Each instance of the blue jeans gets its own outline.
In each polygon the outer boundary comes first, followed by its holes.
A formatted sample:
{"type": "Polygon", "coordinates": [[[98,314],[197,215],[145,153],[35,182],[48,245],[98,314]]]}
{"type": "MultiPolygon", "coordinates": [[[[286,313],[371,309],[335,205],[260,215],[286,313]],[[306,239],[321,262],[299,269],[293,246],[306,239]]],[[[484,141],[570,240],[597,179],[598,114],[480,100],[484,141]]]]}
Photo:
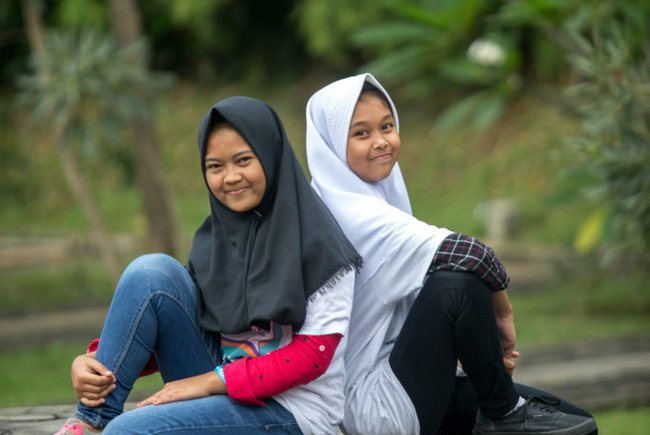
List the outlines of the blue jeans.
{"type": "Polygon", "coordinates": [[[266,400],[267,406],[248,406],[242,405],[223,395],[142,408],[123,413],[124,404],[138,376],[154,352],[164,383],[209,372],[217,365],[220,358],[220,336],[206,331],[199,325],[197,313],[197,290],[188,272],[177,260],[162,254],[148,254],[135,259],[125,270],[116,289],[102,332],[96,358],[116,375],[117,387],[100,407],[86,407],[79,402],[77,416],[94,427],[104,427],[104,434],[185,433],[208,433],[251,434],[269,432],[297,434],[301,433],[292,414],[273,400],[266,400]]]}

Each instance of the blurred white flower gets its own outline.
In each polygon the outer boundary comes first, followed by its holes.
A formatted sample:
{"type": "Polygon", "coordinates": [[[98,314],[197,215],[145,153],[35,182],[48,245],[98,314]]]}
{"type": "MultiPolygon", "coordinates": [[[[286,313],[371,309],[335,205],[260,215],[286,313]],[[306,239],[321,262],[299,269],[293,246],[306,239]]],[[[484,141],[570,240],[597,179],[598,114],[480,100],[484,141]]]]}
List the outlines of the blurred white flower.
{"type": "Polygon", "coordinates": [[[505,53],[502,47],[494,41],[486,39],[477,39],[470,44],[467,54],[469,59],[483,66],[493,67],[502,65],[505,60],[505,53]]]}

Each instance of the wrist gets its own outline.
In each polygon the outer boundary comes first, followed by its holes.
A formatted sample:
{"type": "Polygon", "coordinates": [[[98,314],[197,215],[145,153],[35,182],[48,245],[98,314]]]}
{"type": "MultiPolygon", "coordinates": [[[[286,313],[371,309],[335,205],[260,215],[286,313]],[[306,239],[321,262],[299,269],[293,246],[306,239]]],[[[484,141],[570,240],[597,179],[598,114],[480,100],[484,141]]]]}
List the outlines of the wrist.
{"type": "Polygon", "coordinates": [[[216,368],[210,372],[206,373],[206,377],[208,382],[208,387],[210,394],[225,394],[227,391],[226,384],[219,375],[216,368]]]}

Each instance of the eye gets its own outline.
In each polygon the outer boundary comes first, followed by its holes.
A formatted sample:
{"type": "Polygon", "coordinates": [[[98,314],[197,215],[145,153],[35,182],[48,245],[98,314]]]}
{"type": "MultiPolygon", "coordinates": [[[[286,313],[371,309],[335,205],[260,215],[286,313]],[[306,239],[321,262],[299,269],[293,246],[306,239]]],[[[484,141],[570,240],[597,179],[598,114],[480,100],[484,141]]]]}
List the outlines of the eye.
{"type": "Polygon", "coordinates": [[[244,166],[251,162],[256,157],[249,155],[245,155],[240,157],[237,159],[237,164],[243,166],[244,166]]]}
{"type": "Polygon", "coordinates": [[[208,162],[207,164],[206,162],[205,168],[206,172],[208,171],[213,172],[217,171],[222,168],[222,165],[220,163],[212,162],[208,162]]]}
{"type": "Polygon", "coordinates": [[[368,130],[364,129],[358,129],[360,130],[355,130],[352,132],[352,136],[355,137],[364,137],[368,136],[369,133],[368,130]]]}

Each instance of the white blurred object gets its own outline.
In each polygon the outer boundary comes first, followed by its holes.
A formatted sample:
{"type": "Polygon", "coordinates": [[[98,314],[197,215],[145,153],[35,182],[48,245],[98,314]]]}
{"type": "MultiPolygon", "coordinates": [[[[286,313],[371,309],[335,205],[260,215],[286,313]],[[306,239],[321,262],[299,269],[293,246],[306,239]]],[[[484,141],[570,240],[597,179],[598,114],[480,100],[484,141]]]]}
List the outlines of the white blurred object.
{"type": "Polygon", "coordinates": [[[475,215],[485,222],[486,230],[486,239],[492,242],[506,241],[512,237],[520,215],[519,208],[515,201],[511,199],[495,199],[479,203],[475,209],[475,215]]]}
{"type": "Polygon", "coordinates": [[[499,44],[489,39],[476,39],[470,45],[467,54],[469,59],[480,65],[491,67],[501,66],[505,60],[505,52],[499,44]]]}

